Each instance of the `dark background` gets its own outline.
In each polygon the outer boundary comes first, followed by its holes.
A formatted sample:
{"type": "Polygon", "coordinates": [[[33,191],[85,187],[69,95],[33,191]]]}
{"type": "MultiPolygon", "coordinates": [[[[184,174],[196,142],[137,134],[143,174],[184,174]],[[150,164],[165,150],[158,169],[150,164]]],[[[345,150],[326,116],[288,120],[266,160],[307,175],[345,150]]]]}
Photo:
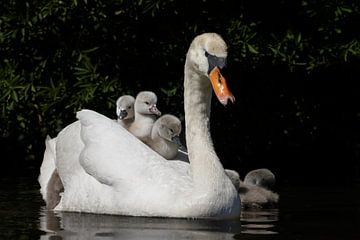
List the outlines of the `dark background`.
{"type": "Polygon", "coordinates": [[[216,32],[222,35],[229,46],[228,66],[226,76],[237,100],[236,104],[224,108],[213,98],[211,122],[212,134],[217,152],[225,167],[235,169],[243,176],[251,169],[265,167],[273,171],[280,183],[300,184],[306,182],[337,184],[349,183],[360,179],[360,69],[359,60],[360,52],[359,33],[360,13],[358,1],[312,0],[294,1],[246,1],[204,0],[200,1],[100,0],[28,1],[4,0],[0,12],[0,87],[1,117],[0,121],[2,174],[17,175],[30,174],[37,178],[44,148],[44,139],[48,133],[53,138],[64,127],[75,120],[75,112],[83,108],[89,108],[111,117],[115,117],[115,101],[120,95],[137,93],[142,90],[153,90],[159,97],[159,109],[164,113],[172,113],[183,119],[183,69],[186,53],[191,40],[198,34],[205,32],[216,32]]]}

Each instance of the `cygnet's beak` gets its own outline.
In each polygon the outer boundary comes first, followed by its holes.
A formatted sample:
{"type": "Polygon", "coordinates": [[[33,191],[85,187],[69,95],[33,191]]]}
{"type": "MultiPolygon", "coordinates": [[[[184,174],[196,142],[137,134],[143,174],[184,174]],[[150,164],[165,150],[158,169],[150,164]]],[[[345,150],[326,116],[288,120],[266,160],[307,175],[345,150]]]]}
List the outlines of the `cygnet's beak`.
{"type": "Polygon", "coordinates": [[[187,152],[187,151],[186,147],[182,144],[179,136],[175,136],[172,138],[172,142],[178,145],[178,148],[179,150],[187,152]]]}
{"type": "Polygon", "coordinates": [[[125,109],[121,109],[118,113],[118,119],[121,120],[122,120],[127,117],[128,113],[125,109]]]}
{"type": "Polygon", "coordinates": [[[179,136],[175,136],[171,138],[171,141],[179,146],[182,146],[180,139],[180,137],[179,136]]]}
{"type": "Polygon", "coordinates": [[[220,71],[219,67],[216,66],[210,71],[209,76],[210,80],[215,93],[219,101],[225,106],[227,105],[229,99],[233,104],[235,102],[235,98],[227,86],[227,84],[225,79],[222,75],[220,71]]]}
{"type": "Polygon", "coordinates": [[[157,104],[153,104],[149,109],[150,112],[156,115],[161,116],[161,113],[158,109],[156,105],[157,104]]]}

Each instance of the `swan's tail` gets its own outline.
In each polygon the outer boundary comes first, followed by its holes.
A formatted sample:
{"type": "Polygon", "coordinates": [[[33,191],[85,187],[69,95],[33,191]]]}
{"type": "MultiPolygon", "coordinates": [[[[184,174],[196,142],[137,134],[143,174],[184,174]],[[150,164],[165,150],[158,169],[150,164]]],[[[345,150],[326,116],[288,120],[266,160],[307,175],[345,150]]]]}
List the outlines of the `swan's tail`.
{"type": "Polygon", "coordinates": [[[56,168],[55,166],[56,152],[56,138],[51,139],[48,135],[45,141],[46,148],[45,150],[42,164],[40,168],[40,174],[38,178],[38,181],[40,185],[40,191],[45,202],[47,202],[47,189],[50,179],[56,168]]]}

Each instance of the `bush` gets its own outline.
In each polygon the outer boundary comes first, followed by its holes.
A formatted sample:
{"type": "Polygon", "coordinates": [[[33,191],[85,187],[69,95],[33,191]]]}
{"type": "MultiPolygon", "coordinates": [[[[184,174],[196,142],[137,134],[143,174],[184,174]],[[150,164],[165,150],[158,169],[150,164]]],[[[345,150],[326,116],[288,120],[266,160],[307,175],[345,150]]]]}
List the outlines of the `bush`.
{"type": "MultiPolygon", "coordinates": [[[[269,72],[289,77],[286,91],[297,84],[296,79],[311,79],[314,72],[323,71],[336,65],[352,65],[358,62],[360,53],[359,34],[359,6],[356,1],[273,1],[265,3],[261,1],[204,1],[96,0],[62,0],[28,1],[6,0],[0,11],[0,55],[1,137],[18,139],[19,145],[28,150],[27,158],[38,158],[42,154],[44,137],[48,134],[53,137],[65,126],[75,120],[75,112],[83,108],[91,108],[114,118],[115,100],[122,94],[135,94],[142,89],[153,90],[158,94],[163,112],[170,112],[183,117],[182,102],[182,83],[185,54],[192,38],[197,34],[209,31],[219,32],[230,45],[229,69],[235,77],[245,77],[245,81],[252,81],[252,78],[264,79],[269,72]]],[[[284,97],[284,92],[279,91],[273,98],[285,107],[283,112],[271,117],[274,123],[282,118],[291,119],[294,113],[295,121],[310,121],[309,126],[313,127],[317,120],[306,120],[305,110],[307,106],[301,91],[295,91],[291,97],[284,97]]],[[[268,133],[272,136],[253,135],[249,134],[240,139],[244,152],[252,147],[247,138],[270,139],[275,142],[282,138],[278,132],[268,133]]],[[[244,93],[239,101],[244,104],[251,98],[244,93]]],[[[241,83],[233,83],[234,89],[241,91],[241,83]]],[[[266,101],[266,94],[257,98],[260,103],[266,101]]],[[[266,79],[275,86],[277,79],[266,79]]],[[[242,109],[241,115],[247,114],[242,109]]],[[[291,121],[286,124],[297,124],[291,121]]]]}

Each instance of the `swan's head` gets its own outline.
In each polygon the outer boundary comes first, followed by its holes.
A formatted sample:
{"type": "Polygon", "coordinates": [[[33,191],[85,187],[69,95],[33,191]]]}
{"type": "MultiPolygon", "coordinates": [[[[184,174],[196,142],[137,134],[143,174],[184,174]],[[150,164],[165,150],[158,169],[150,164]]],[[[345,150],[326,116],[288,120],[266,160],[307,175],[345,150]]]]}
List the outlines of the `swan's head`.
{"type": "Polygon", "coordinates": [[[168,114],[166,114],[159,118],[156,122],[156,124],[154,124],[155,130],[159,136],[169,141],[176,142],[181,132],[181,121],[176,117],[172,115],[168,114]]]}
{"type": "Polygon", "coordinates": [[[146,115],[150,115],[154,114],[159,116],[162,114],[161,113],[157,108],[156,103],[157,105],[157,98],[156,94],[150,91],[143,91],[139,93],[138,94],[135,101],[135,111],[138,113],[146,115]]]}
{"type": "Polygon", "coordinates": [[[235,98],[227,86],[226,80],[221,73],[221,70],[226,67],[227,50],[227,46],[225,42],[219,34],[213,33],[205,33],[196,37],[193,41],[190,47],[188,55],[188,59],[193,63],[195,68],[198,68],[198,71],[207,76],[210,80],[215,93],[219,101],[224,105],[228,104],[228,100],[234,103],[235,98]]]}
{"type": "Polygon", "coordinates": [[[117,109],[116,107],[116,112],[118,119],[122,120],[135,118],[134,117],[134,105],[135,101],[134,97],[133,97],[129,95],[123,95],[117,99],[116,103],[117,109]]]}

